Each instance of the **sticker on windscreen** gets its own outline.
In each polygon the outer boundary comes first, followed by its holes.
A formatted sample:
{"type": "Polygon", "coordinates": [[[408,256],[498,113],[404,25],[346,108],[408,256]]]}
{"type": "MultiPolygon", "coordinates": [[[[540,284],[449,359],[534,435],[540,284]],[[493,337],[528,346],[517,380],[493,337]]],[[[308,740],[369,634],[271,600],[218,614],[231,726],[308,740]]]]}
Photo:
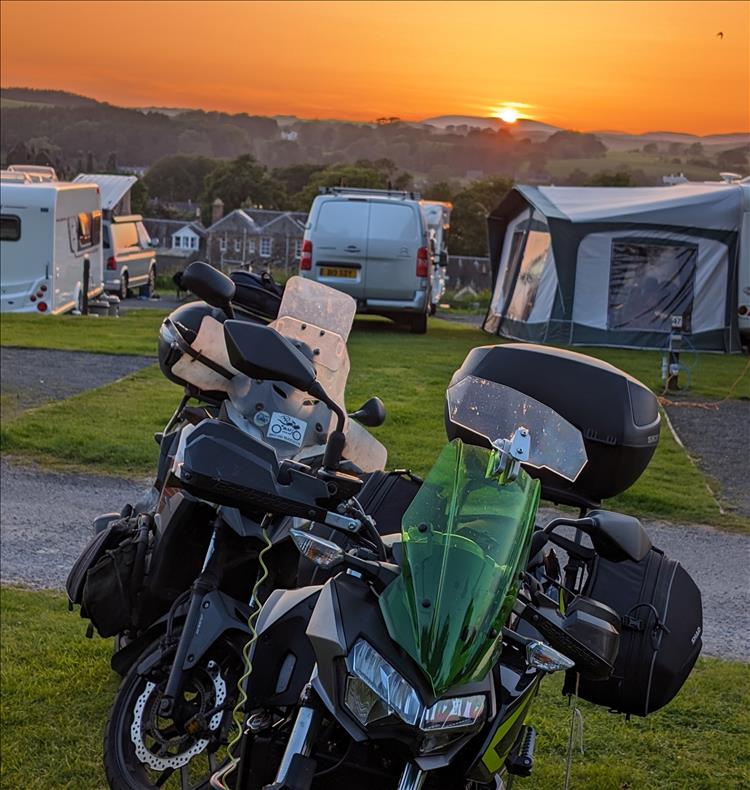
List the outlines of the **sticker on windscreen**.
{"type": "Polygon", "coordinates": [[[278,412],[274,412],[271,417],[267,432],[267,438],[274,439],[292,444],[297,447],[301,446],[306,431],[307,423],[294,417],[278,412]]]}

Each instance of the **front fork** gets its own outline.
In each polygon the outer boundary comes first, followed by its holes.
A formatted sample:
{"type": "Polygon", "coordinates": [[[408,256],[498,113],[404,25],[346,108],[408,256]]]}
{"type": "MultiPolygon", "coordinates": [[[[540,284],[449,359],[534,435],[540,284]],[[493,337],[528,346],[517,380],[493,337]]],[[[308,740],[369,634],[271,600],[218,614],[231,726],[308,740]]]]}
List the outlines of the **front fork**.
{"type": "Polygon", "coordinates": [[[175,702],[182,690],[185,663],[192,640],[201,615],[201,609],[205,596],[218,588],[219,579],[217,574],[211,567],[211,563],[216,547],[217,538],[220,534],[221,524],[217,523],[214,528],[201,571],[192,586],[187,614],[171,667],[166,687],[159,704],[159,714],[165,717],[171,717],[174,712],[175,702]]]}

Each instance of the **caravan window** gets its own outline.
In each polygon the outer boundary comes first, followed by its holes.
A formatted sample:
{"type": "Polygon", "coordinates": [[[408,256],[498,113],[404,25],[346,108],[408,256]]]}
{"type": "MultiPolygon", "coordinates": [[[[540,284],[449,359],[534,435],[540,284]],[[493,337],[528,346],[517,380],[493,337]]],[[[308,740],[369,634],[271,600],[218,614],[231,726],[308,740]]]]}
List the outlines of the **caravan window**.
{"type": "Polygon", "coordinates": [[[19,217],[15,215],[2,215],[0,218],[0,240],[5,241],[19,241],[21,234],[21,222],[19,217]]]}
{"type": "Polygon", "coordinates": [[[512,298],[506,316],[512,320],[527,321],[533,308],[542,275],[546,267],[551,247],[551,236],[547,230],[539,230],[531,229],[528,233],[518,269],[512,298]]]}
{"type": "Polygon", "coordinates": [[[697,245],[656,240],[650,241],[619,239],[612,242],[609,290],[608,329],[648,329],[654,331],[670,331],[674,319],[681,319],[682,329],[689,331],[692,311],[695,273],[698,249],[697,245]]]}
{"type": "Polygon", "coordinates": [[[92,212],[83,212],[78,214],[77,227],[77,248],[79,250],[98,245],[101,237],[101,211],[96,210],[92,212]]]}

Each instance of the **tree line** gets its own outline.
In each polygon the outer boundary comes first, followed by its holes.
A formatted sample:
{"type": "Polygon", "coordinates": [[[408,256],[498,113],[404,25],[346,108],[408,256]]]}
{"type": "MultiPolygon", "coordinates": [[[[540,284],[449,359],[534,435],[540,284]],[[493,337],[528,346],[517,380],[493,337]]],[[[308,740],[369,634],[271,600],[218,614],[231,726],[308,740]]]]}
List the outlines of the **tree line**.
{"type": "MultiPolygon", "coordinates": [[[[212,202],[218,197],[223,201],[225,214],[237,208],[248,207],[308,212],[314,198],[321,188],[339,186],[382,189],[413,190],[412,174],[398,169],[391,159],[361,160],[351,164],[298,164],[268,169],[247,153],[232,160],[213,160],[205,157],[180,155],[164,158],[151,167],[142,181],[148,194],[144,213],[166,217],[179,215],[172,204],[192,201],[200,205],[202,217],[210,222],[212,202]]],[[[513,180],[500,176],[477,180],[466,186],[457,181],[446,180],[432,181],[419,191],[424,199],[448,201],[453,203],[450,249],[455,254],[486,256],[486,215],[498,204],[513,185],[513,180]]]]}

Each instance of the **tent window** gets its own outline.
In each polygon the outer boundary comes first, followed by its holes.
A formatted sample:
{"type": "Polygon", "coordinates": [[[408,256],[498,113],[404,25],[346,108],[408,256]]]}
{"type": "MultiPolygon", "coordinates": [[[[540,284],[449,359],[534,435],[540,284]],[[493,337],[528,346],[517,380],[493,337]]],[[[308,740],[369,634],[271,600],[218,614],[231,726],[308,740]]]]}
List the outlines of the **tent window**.
{"type": "Polygon", "coordinates": [[[654,331],[670,331],[675,318],[681,319],[683,331],[690,331],[694,289],[694,282],[698,249],[696,245],[654,241],[631,241],[621,240],[613,241],[612,248],[609,286],[608,329],[642,329],[654,331]]]}
{"type": "Polygon", "coordinates": [[[520,262],[511,300],[506,315],[510,320],[527,321],[533,308],[542,275],[546,267],[551,247],[551,237],[548,231],[537,230],[531,229],[528,233],[520,262]]]}
{"type": "Polygon", "coordinates": [[[517,273],[525,235],[525,230],[519,229],[512,234],[511,245],[505,269],[502,285],[502,293],[506,299],[512,288],[513,281],[517,273]]]}

